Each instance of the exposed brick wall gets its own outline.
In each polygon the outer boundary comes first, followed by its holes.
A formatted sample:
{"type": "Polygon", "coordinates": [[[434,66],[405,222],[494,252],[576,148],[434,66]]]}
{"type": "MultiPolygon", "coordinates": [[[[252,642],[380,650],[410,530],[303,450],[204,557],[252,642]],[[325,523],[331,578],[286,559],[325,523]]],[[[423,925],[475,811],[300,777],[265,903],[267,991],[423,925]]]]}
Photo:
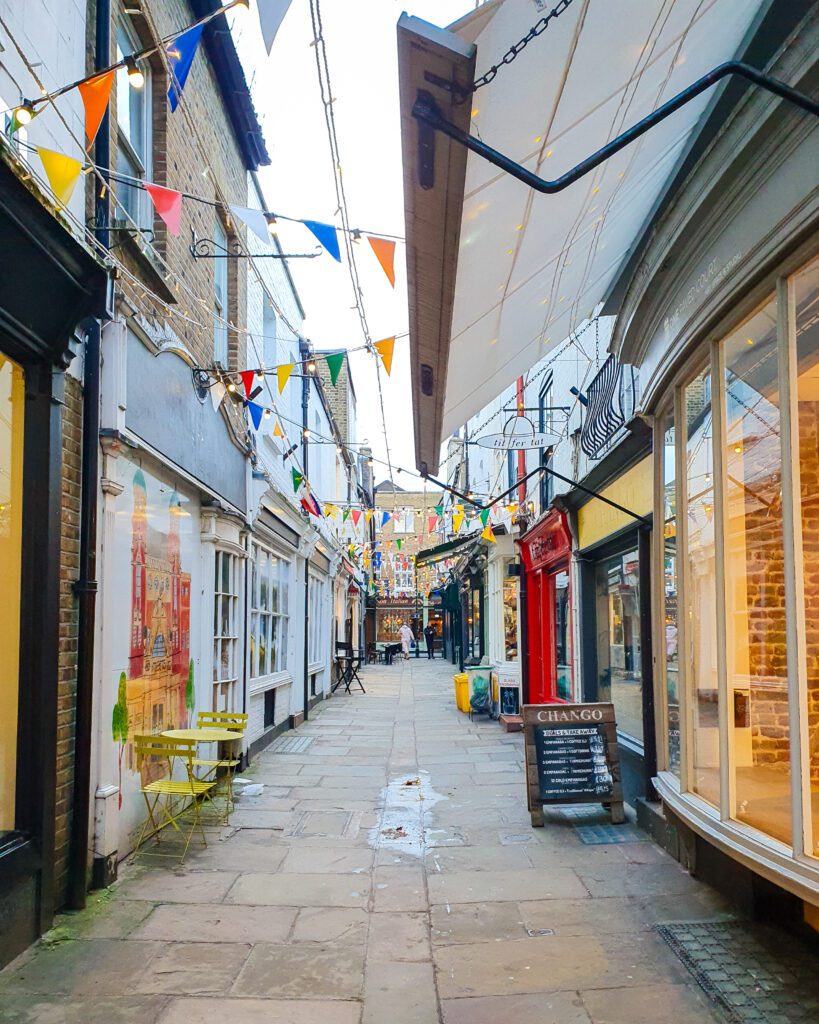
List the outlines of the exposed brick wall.
{"type": "Polygon", "coordinates": [[[56,764],[55,849],[55,899],[58,906],[64,902],[67,873],[72,797],[76,700],[78,615],[78,603],[72,588],[79,573],[79,535],[82,421],[83,396],[80,384],[73,376],[65,375],[65,406],[63,412],[63,459],[60,579],[58,711],[56,764]]]}
{"type": "Polygon", "coordinates": [[[807,677],[810,766],[811,783],[815,785],[819,784],[819,402],[799,401],[801,516],[804,567],[805,621],[806,672],[807,677]]]}

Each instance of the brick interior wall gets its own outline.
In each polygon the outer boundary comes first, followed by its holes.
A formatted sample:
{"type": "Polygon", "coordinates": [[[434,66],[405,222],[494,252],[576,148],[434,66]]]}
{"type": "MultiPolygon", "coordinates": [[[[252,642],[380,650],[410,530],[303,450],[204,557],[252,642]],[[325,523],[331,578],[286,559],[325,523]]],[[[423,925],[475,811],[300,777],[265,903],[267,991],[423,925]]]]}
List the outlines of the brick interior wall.
{"type": "Polygon", "coordinates": [[[79,575],[79,533],[82,423],[82,388],[73,376],[65,375],[65,406],[63,412],[63,455],[59,635],[58,721],[57,728],[55,834],[55,900],[58,907],[64,902],[67,879],[69,841],[71,822],[76,699],[78,615],[78,603],[72,587],[79,575]]]}
{"type": "Polygon", "coordinates": [[[811,783],[819,786],[819,402],[799,401],[801,505],[801,517],[804,571],[805,617],[810,765],[811,783]]]}

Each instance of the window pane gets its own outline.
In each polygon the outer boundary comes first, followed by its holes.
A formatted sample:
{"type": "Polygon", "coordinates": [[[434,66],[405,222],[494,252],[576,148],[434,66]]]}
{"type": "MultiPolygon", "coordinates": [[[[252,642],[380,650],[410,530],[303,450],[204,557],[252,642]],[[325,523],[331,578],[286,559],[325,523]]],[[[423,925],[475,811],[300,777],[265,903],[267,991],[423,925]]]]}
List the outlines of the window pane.
{"type": "Polygon", "coordinates": [[[691,699],[693,749],[692,754],[692,789],[715,805],[719,805],[719,753],[716,612],[714,504],[710,370],[704,370],[685,388],[684,403],[686,422],[686,488],[687,504],[686,597],[687,661],[691,699]]]}
{"type": "Polygon", "coordinates": [[[561,700],[571,700],[571,684],[572,674],[570,662],[569,615],[569,574],[565,570],[553,574],[554,596],[554,609],[556,668],[557,695],[561,700]]]}
{"type": "MultiPolygon", "coordinates": [[[[126,68],[119,68],[116,74],[117,98],[116,113],[118,126],[143,166],[140,170],[147,169],[147,104],[149,71],[144,60],[140,67],[146,77],[146,82],[139,90],[131,85],[126,68]]],[[[122,24],[117,28],[117,61],[122,60],[124,56],[132,54],[135,48],[122,24]]]]}
{"type": "Polygon", "coordinates": [[[597,615],[599,687],[601,700],[611,700],[615,705],[618,729],[642,742],[643,738],[641,657],[637,552],[634,551],[597,564],[597,615]]]}
{"type": "Polygon", "coordinates": [[[781,496],[781,464],[776,302],[775,298],[724,341],[726,422],[725,559],[727,607],[726,631],[729,725],[733,730],[733,754],[737,818],[783,841],[791,840],[789,711],[785,626],[785,601],[781,496]]]}
{"type": "Polygon", "coordinates": [[[819,857],[819,259],[800,272],[795,281],[798,416],[801,493],[801,517],[803,540],[805,617],[806,623],[806,673],[808,696],[808,724],[810,768],[809,781],[811,795],[813,832],[812,854],[819,857]]]}
{"type": "MultiPolygon", "coordinates": [[[[518,596],[517,579],[513,577],[505,577],[503,584],[503,606],[504,644],[505,660],[510,661],[516,661],[518,656],[518,641],[517,634],[518,612],[518,596]]],[[[512,563],[506,562],[504,567],[512,563]]]]}
{"type": "Polygon", "coordinates": [[[279,560],[271,555],[270,560],[270,572],[269,576],[270,582],[270,607],[272,611],[280,611],[279,584],[279,560]]]}
{"type": "Polygon", "coordinates": [[[279,670],[279,657],[278,653],[279,641],[278,629],[279,631],[279,617],[274,615],[270,617],[270,638],[269,661],[268,672],[274,672],[279,670]]]}
{"type": "Polygon", "coordinates": [[[664,632],[668,736],[668,769],[680,778],[680,734],[678,680],[678,608],[676,484],[676,459],[675,430],[673,413],[669,413],[665,420],[663,436],[663,505],[664,538],[663,571],[664,632]]]}

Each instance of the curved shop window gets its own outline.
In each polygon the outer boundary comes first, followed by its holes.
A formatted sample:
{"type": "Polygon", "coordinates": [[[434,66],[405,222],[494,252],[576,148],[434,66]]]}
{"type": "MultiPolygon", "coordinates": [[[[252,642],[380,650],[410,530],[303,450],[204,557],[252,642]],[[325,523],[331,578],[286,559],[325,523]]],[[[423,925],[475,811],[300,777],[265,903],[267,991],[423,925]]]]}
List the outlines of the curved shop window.
{"type": "Polygon", "coordinates": [[[711,344],[700,365],[686,376],[657,420],[657,449],[663,453],[655,501],[665,527],[657,545],[662,578],[658,582],[658,663],[663,671],[663,782],[667,792],[697,797],[702,821],[718,822],[739,843],[766,843],[773,857],[806,862],[819,854],[819,259],[779,284],[743,323],[711,344]]]}

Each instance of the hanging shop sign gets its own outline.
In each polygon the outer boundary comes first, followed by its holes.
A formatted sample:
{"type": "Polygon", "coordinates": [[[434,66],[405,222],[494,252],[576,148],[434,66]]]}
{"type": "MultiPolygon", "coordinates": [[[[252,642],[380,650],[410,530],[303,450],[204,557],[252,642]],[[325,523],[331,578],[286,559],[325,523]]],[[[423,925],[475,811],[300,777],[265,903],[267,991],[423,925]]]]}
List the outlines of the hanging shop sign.
{"type": "Polygon", "coordinates": [[[555,446],[560,439],[557,435],[537,431],[531,419],[527,416],[515,415],[508,419],[501,433],[484,435],[475,439],[475,443],[481,447],[496,450],[516,450],[543,449],[555,446]]]}
{"type": "Polygon", "coordinates": [[[544,823],[542,807],[547,804],[602,803],[610,809],[612,823],[619,824],[625,821],[614,708],[612,703],[564,704],[524,705],[523,712],[528,804],[533,827],[542,827],[544,823]]]}

